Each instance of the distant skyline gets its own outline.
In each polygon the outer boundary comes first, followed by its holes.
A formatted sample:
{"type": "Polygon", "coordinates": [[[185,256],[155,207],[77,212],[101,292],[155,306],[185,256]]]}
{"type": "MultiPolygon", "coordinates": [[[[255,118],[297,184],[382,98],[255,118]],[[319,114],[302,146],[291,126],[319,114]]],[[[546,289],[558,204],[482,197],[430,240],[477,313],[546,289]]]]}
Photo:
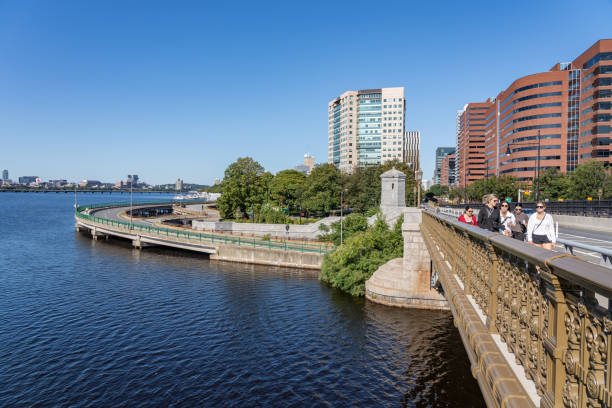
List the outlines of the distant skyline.
{"type": "Polygon", "coordinates": [[[0,169],[8,169],[13,180],[25,175],[38,175],[44,180],[53,179],[117,181],[134,172],[150,184],[173,183],[178,177],[192,183],[212,184],[237,157],[251,156],[271,172],[294,167],[309,152],[319,164],[327,161],[327,102],[347,89],[405,86],[407,130],[421,130],[421,162],[425,179],[433,175],[436,146],[455,146],[455,114],[465,103],[483,100],[483,95],[494,96],[518,77],[548,70],[554,62],[570,61],[599,39],[612,37],[612,0],[592,0],[587,8],[568,1],[439,3],[386,2],[371,6],[357,2],[275,2],[257,3],[159,2],[0,1],[0,169]]]}

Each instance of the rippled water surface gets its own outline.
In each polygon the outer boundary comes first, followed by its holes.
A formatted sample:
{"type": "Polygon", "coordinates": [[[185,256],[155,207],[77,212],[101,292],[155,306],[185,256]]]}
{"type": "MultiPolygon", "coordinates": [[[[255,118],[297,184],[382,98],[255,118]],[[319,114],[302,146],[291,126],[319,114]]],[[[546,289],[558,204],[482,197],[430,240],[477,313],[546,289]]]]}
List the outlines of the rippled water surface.
{"type": "MultiPolygon", "coordinates": [[[[484,407],[477,384],[470,374],[468,359],[448,312],[393,309],[353,298],[323,285],[311,272],[279,268],[210,262],[204,257],[174,250],[146,249],[139,252],[123,241],[92,241],[86,234],[74,232],[71,194],[0,193],[0,406],[5,407],[459,407],[484,407]]],[[[125,200],[125,195],[79,195],[81,203],[125,200]]],[[[138,197],[150,200],[152,195],[138,197]]]]}

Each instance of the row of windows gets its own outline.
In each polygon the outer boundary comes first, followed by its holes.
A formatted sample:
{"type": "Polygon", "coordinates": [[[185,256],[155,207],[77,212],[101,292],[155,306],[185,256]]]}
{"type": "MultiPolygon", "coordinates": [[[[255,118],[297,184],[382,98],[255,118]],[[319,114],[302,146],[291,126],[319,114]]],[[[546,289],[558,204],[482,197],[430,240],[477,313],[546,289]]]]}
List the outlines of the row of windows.
{"type": "Polygon", "coordinates": [[[502,131],[513,124],[518,123],[524,121],[539,119],[550,118],[554,118],[561,117],[561,113],[550,113],[548,114],[544,114],[528,116],[523,117],[515,119],[510,122],[503,127],[502,131]]]}
{"type": "Polygon", "coordinates": [[[601,61],[612,60],[612,52],[606,52],[604,53],[600,53],[596,55],[588,61],[583,65],[583,69],[587,69],[591,67],[601,61]]]}
{"type": "MultiPolygon", "coordinates": [[[[529,136],[517,138],[513,139],[511,143],[517,143],[525,141],[537,140],[539,136],[535,135],[537,136],[529,136]]],[[[558,134],[550,134],[546,135],[542,135],[540,136],[540,140],[551,139],[560,139],[562,135],[558,134]]]]}
{"type": "Polygon", "coordinates": [[[526,100],[543,97],[557,96],[561,96],[563,92],[551,92],[547,93],[537,94],[530,95],[513,100],[507,107],[502,110],[501,115],[504,115],[507,110],[512,106],[517,103],[526,100]]]}
{"type": "Polygon", "coordinates": [[[559,145],[547,145],[538,147],[537,145],[535,146],[528,146],[511,149],[511,153],[526,151],[538,150],[538,148],[541,150],[550,150],[559,149],[562,147],[559,145]]]}
{"type": "Polygon", "coordinates": [[[545,124],[541,125],[536,125],[523,127],[514,129],[509,132],[501,137],[504,138],[512,134],[530,130],[545,129],[556,128],[560,128],[562,124],[545,124]]]}
{"type": "MultiPolygon", "coordinates": [[[[509,173],[523,171],[536,171],[537,167],[524,167],[520,168],[516,168],[508,169],[500,171],[500,174],[504,174],[509,173]]],[[[555,168],[559,171],[559,167],[551,166],[545,167],[541,167],[540,165],[540,171],[543,171],[549,168],[555,168]]],[[[519,180],[530,180],[530,178],[519,178],[519,180]]]]}
{"type": "Polygon", "coordinates": [[[562,81],[552,81],[550,82],[549,82],[534,84],[526,86],[519,88],[514,91],[514,94],[525,91],[530,89],[544,87],[549,86],[562,85],[562,81]]]}
{"type": "Polygon", "coordinates": [[[610,157],[610,151],[608,150],[593,150],[591,153],[583,154],[579,157],[583,158],[602,157],[610,157]]]}
{"type": "MultiPolygon", "coordinates": [[[[534,157],[521,157],[502,162],[501,165],[505,165],[518,162],[529,161],[535,161],[539,158],[536,156],[534,157]]],[[[560,160],[561,156],[555,155],[557,156],[540,156],[540,160],[560,160]]]]}

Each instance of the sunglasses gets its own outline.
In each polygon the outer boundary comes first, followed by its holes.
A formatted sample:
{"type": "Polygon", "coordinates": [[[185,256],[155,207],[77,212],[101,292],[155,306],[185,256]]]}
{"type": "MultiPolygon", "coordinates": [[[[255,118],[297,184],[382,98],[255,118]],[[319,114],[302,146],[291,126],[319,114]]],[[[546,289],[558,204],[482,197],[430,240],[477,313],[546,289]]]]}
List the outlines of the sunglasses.
{"type": "Polygon", "coordinates": [[[501,207],[510,207],[506,204],[502,204],[501,207]]]}
{"type": "Polygon", "coordinates": [[[545,206],[539,205],[537,205],[536,208],[545,208],[545,206]]]}
{"type": "Polygon", "coordinates": [[[473,210],[469,210],[466,212],[470,213],[473,213],[473,210]]]}

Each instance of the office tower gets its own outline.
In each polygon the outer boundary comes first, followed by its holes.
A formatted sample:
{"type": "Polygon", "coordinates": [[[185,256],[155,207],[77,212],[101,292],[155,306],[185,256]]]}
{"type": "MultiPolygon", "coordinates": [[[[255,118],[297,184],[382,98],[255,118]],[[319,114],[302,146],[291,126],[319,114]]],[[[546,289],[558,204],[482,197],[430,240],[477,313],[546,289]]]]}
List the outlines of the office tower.
{"type": "Polygon", "coordinates": [[[445,156],[442,160],[440,170],[440,186],[451,186],[455,184],[455,155],[452,153],[445,156]]]}
{"type": "Polygon", "coordinates": [[[435,165],[434,174],[432,179],[433,185],[441,184],[441,169],[443,160],[447,155],[455,153],[455,147],[437,147],[435,155],[435,165]]]}
{"type": "Polygon", "coordinates": [[[4,169],[2,172],[2,180],[7,181],[9,178],[9,173],[7,169],[4,169]]]}
{"type": "Polygon", "coordinates": [[[410,165],[413,169],[418,170],[420,167],[420,131],[406,131],[404,141],[404,161],[410,165]]]}
{"type": "Polygon", "coordinates": [[[342,171],[351,172],[355,168],[360,166],[377,165],[393,159],[403,160],[404,148],[404,129],[405,103],[403,87],[371,89],[355,91],[347,91],[333,100],[328,105],[328,162],[334,164],[342,171]]]}
{"type": "Polygon", "coordinates": [[[610,166],[612,127],[612,38],[598,41],[571,62],[557,63],[549,71],[528,75],[515,80],[495,97],[484,102],[467,104],[457,117],[457,184],[462,185],[494,175],[511,175],[525,181],[535,180],[539,173],[549,168],[555,168],[564,173],[573,171],[578,164],[591,160],[599,160],[610,166]]]}

